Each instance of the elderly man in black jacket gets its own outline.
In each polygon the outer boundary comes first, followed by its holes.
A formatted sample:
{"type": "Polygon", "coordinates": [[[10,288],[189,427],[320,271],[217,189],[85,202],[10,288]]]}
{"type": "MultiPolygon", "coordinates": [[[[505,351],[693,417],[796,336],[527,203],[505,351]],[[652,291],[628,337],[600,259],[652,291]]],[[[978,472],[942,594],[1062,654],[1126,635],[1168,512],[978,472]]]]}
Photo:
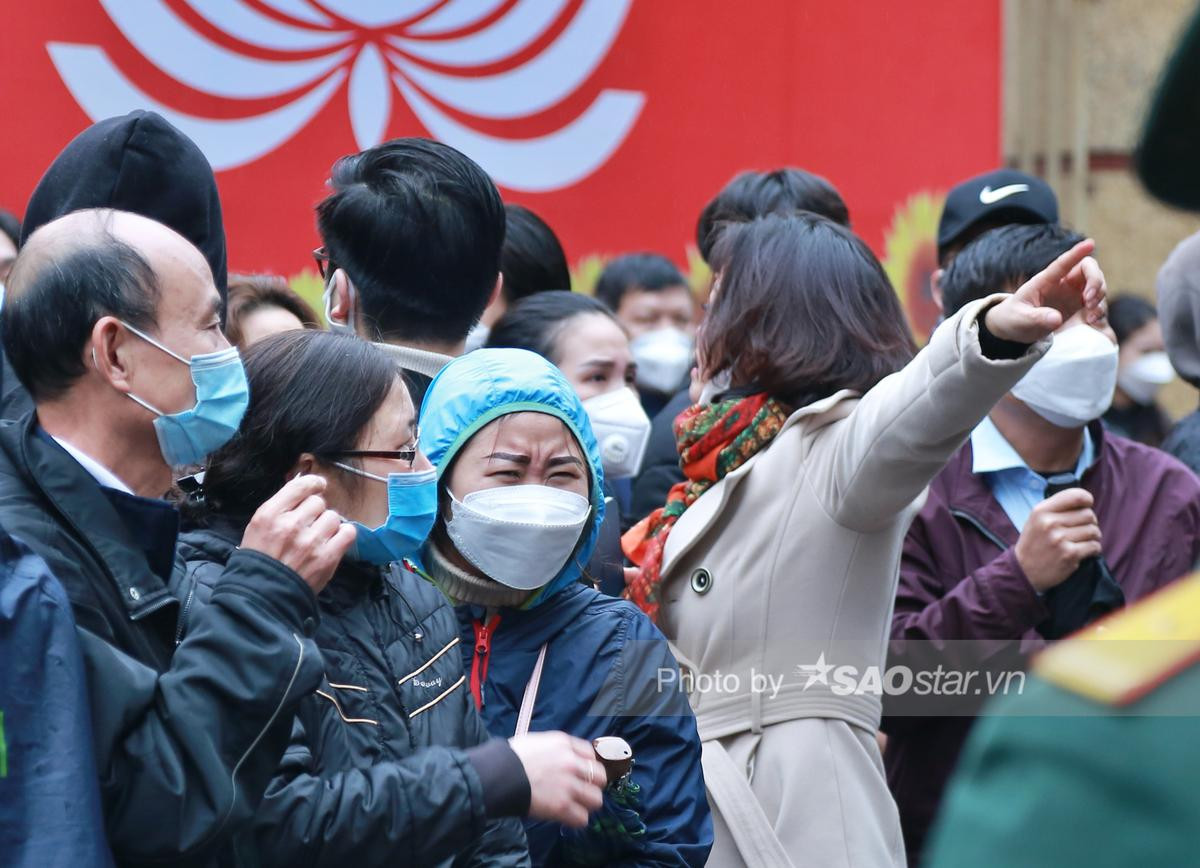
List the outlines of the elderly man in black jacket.
{"type": "Polygon", "coordinates": [[[14,371],[33,398],[34,412],[0,426],[0,523],[44,559],[67,591],[77,621],[87,674],[106,832],[118,864],[203,864],[230,850],[279,764],[298,700],[319,684],[323,664],[310,639],[319,618],[315,598],[355,536],[324,504],[322,479],[296,478],[257,512],[213,592],[212,603],[192,619],[187,639],[177,645],[178,603],[166,587],[175,564],[176,512],[161,498],[172,482],[172,460],[220,442],[240,420],[237,391],[239,362],[214,395],[203,370],[228,345],[219,328],[220,299],[208,264],[197,250],[173,230],[144,217],[113,211],[80,211],[47,224],[24,245],[7,283],[1,335],[14,371]]]}

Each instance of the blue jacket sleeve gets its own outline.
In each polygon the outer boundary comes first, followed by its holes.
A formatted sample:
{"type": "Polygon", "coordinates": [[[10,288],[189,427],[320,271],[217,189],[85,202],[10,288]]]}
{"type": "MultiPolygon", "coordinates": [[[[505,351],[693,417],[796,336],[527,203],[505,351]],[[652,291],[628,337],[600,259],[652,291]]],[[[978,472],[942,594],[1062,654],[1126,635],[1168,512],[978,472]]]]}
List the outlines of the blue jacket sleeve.
{"type": "Polygon", "coordinates": [[[112,866],[112,859],[105,836],[93,750],[86,680],[68,597],[43,560],[0,531],[0,654],[5,674],[0,680],[0,829],[0,859],[8,866],[112,866]]]}
{"type": "Polygon", "coordinates": [[[606,790],[604,805],[581,833],[564,829],[561,850],[563,864],[592,864],[642,866],[704,866],[713,842],[713,827],[701,769],[701,746],[693,714],[685,694],[681,691],[678,667],[663,636],[642,613],[631,608],[616,639],[620,649],[618,661],[611,670],[596,701],[595,711],[612,716],[613,735],[620,735],[632,747],[634,763],[628,783],[606,790]]]}

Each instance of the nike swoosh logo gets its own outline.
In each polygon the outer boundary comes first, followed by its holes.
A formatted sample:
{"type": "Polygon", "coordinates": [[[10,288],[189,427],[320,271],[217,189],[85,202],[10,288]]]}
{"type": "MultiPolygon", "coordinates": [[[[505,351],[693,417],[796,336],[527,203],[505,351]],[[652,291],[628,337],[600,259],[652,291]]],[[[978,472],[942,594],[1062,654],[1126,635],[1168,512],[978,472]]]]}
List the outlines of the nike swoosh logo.
{"type": "Polygon", "coordinates": [[[990,186],[986,186],[979,192],[979,201],[983,204],[988,205],[993,204],[1009,196],[1022,192],[1027,192],[1030,187],[1026,184],[1021,183],[1003,186],[994,190],[990,186]]]}

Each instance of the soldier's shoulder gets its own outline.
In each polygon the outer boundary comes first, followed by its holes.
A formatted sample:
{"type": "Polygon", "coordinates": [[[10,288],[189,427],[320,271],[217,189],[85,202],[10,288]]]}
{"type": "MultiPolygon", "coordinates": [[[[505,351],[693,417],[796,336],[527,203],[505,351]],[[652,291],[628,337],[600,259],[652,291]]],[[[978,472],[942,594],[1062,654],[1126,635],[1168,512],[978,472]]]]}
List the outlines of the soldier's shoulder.
{"type": "Polygon", "coordinates": [[[1061,689],[1114,708],[1133,705],[1186,673],[1200,672],[1200,573],[1194,573],[1167,586],[1149,597],[1094,624],[1072,637],[1049,648],[1035,659],[1033,670],[1038,677],[1061,689]]]}

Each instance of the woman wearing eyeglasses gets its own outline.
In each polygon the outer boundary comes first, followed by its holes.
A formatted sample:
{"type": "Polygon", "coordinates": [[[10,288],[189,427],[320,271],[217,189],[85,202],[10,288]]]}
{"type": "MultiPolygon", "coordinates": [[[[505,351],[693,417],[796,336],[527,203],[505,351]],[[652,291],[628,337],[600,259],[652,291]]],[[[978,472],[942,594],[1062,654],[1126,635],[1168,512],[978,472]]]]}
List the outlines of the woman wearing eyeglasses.
{"type": "Polygon", "coordinates": [[[465,680],[456,618],[441,594],[403,566],[404,558],[415,558],[436,517],[437,494],[434,470],[418,449],[414,407],[393,360],[384,351],[358,338],[325,332],[297,331],[273,336],[253,345],[243,358],[252,398],[238,435],[210,459],[199,490],[191,495],[187,513],[194,525],[181,538],[180,550],[188,566],[176,592],[183,601],[179,635],[186,633],[189,613],[204,604],[249,515],[287,479],[303,473],[324,478],[326,504],[357,529],[356,543],[318,600],[322,619],[311,627],[327,668],[325,682],[302,706],[280,765],[244,842],[261,865],[344,865],[438,864],[526,865],[529,858],[519,816],[583,825],[589,812],[600,805],[604,772],[586,742],[556,732],[489,741],[465,680]]]}

